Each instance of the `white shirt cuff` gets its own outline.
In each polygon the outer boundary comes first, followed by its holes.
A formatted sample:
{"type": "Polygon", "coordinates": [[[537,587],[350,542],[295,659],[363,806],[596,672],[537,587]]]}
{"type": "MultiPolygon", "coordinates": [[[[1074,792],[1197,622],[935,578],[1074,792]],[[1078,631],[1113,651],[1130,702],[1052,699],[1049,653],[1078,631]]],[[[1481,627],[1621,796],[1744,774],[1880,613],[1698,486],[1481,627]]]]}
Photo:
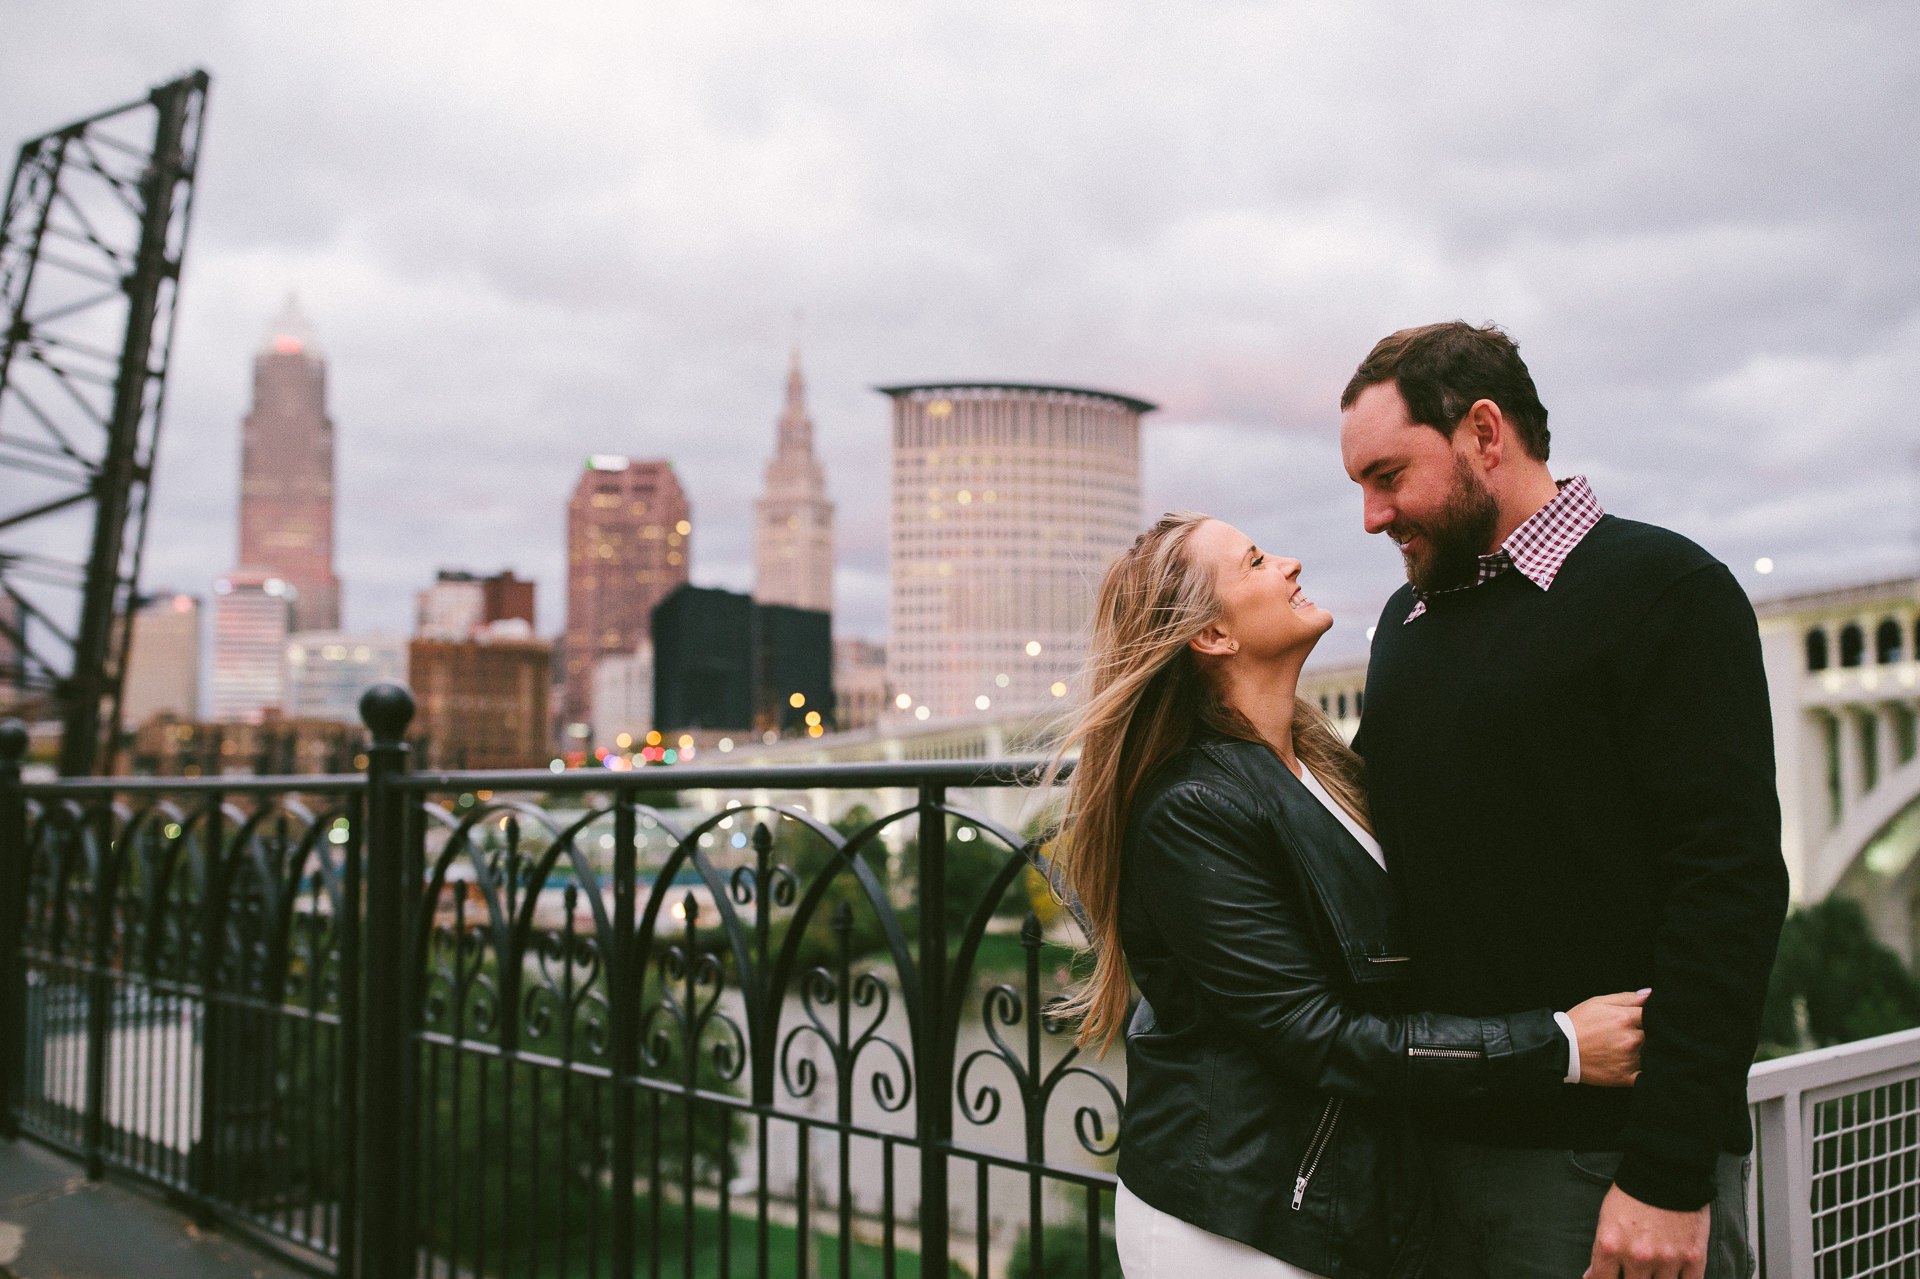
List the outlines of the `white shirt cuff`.
{"type": "Polygon", "coordinates": [[[1564,1012],[1556,1012],[1552,1015],[1568,1040],[1568,1072],[1563,1082],[1569,1084],[1577,1084],[1581,1082],[1581,1065],[1578,1041],[1574,1026],[1569,1015],[1564,1012]]]}

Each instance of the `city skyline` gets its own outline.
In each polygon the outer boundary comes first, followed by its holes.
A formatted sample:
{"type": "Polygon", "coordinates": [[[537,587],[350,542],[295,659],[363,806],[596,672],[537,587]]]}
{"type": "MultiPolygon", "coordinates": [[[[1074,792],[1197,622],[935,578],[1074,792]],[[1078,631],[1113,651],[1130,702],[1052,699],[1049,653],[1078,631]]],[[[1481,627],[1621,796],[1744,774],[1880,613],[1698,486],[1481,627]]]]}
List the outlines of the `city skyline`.
{"type": "Polygon", "coordinates": [[[339,442],[339,557],[349,629],[405,630],[413,596],[441,563],[509,564],[546,587],[540,634],[557,631],[565,545],[552,513],[588,453],[672,456],[703,523],[693,580],[750,590],[753,494],[793,306],[804,305],[815,443],[836,497],[838,629],[883,639],[886,607],[885,402],[872,385],[944,378],[1040,381],[1123,389],[1164,405],[1143,437],[1144,509],[1208,508],[1306,563],[1308,580],[1339,621],[1325,647],[1350,654],[1400,570],[1391,546],[1365,536],[1334,445],[1339,387],[1372,340],[1396,326],[1455,316],[1509,325],[1554,412],[1556,471],[1589,473],[1605,506],[1694,535],[1762,595],[1902,571],[1914,561],[1915,492],[1904,392],[1920,378],[1920,255],[1906,226],[1917,161],[1903,137],[1920,17],[1904,9],[1775,3],[1707,14],[1649,7],[1619,16],[1495,4],[1475,23],[1378,4],[1200,8],[1173,18],[1155,6],[895,13],[857,4],[771,15],[724,3],[672,17],[573,3],[541,17],[480,3],[450,43],[423,17],[371,7],[332,22],[211,5],[195,24],[129,5],[74,24],[53,11],[23,13],[4,56],[0,111],[17,138],[122,100],[186,65],[207,64],[216,81],[155,491],[145,582],[194,590],[231,561],[242,394],[236,361],[290,286],[326,333],[339,442]],[[502,193],[499,156],[532,156],[531,181],[502,193]]]}

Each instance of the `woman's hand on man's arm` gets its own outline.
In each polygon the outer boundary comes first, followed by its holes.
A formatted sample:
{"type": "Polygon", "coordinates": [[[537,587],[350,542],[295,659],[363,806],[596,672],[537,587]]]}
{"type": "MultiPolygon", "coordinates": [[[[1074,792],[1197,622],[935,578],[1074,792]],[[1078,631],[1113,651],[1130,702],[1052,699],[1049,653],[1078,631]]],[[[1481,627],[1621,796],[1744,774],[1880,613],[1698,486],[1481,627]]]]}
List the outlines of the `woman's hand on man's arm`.
{"type": "Polygon", "coordinates": [[[1567,1012],[1575,1031],[1575,1047],[1580,1067],[1579,1084],[1602,1087],[1631,1087],[1639,1077],[1643,1041],[1642,1008],[1650,992],[1645,989],[1590,998],[1567,1012]]]}

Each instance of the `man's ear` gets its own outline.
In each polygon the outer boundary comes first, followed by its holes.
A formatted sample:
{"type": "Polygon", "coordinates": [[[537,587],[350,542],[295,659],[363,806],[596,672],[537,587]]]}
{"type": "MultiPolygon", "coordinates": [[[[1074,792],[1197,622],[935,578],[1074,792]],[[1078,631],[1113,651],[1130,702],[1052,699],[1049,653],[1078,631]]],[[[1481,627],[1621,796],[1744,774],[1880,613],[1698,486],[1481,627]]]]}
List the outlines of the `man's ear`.
{"type": "Polygon", "coordinates": [[[1500,465],[1508,438],[1509,430],[1501,410],[1493,400],[1482,398],[1474,402],[1455,429],[1456,439],[1465,433],[1464,443],[1485,469],[1490,470],[1500,465]]]}
{"type": "Polygon", "coordinates": [[[1189,642],[1190,649],[1199,654],[1207,656],[1225,656],[1237,651],[1239,644],[1227,635],[1216,625],[1210,625],[1189,642]]]}

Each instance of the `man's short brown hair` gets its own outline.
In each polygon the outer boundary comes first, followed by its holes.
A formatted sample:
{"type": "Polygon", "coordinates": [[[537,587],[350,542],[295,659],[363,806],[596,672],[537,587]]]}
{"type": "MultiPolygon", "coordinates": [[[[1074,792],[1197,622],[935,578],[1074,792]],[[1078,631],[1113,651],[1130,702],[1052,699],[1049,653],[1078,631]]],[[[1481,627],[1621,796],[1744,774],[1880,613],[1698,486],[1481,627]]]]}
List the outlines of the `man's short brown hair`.
{"type": "Polygon", "coordinates": [[[1449,438],[1474,403],[1485,398],[1498,406],[1531,457],[1546,462],[1550,444],[1547,412],[1514,342],[1496,324],[1474,327],[1460,320],[1400,330],[1380,340],[1359,366],[1342,395],[1341,408],[1346,411],[1366,388],[1384,382],[1395,382],[1413,422],[1428,425],[1449,438]]]}

